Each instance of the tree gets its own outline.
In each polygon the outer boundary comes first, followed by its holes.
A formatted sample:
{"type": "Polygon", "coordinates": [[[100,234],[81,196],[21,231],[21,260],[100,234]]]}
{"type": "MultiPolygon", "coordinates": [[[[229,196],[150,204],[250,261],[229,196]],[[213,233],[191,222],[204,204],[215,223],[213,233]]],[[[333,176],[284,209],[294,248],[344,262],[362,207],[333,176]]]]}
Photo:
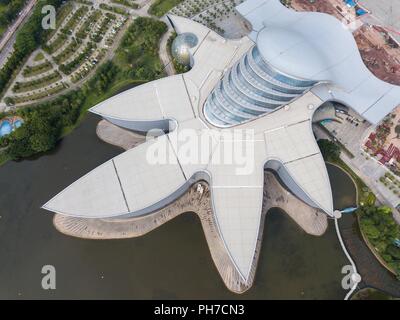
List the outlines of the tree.
{"type": "Polygon", "coordinates": [[[325,139],[321,139],[319,140],[318,141],[318,145],[323,156],[326,161],[330,161],[334,162],[339,160],[341,151],[339,146],[335,143],[329,140],[325,139]]]}
{"type": "Polygon", "coordinates": [[[389,254],[396,260],[400,260],[400,248],[397,247],[393,245],[389,245],[386,250],[387,254],[389,254]]]}
{"type": "Polygon", "coordinates": [[[398,139],[400,136],[400,124],[399,124],[398,125],[397,124],[395,128],[395,132],[396,134],[398,139]]]}
{"type": "Polygon", "coordinates": [[[374,239],[378,239],[380,237],[380,233],[378,229],[373,225],[365,225],[364,227],[364,231],[366,234],[368,238],[374,239]]]}

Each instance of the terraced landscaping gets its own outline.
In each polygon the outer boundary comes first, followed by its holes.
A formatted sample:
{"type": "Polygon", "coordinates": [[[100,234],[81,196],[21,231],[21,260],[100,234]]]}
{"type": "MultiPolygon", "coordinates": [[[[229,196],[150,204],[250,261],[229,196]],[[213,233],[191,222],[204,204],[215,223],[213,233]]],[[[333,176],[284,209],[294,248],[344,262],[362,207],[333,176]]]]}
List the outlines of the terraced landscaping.
{"type": "Polygon", "coordinates": [[[50,88],[47,88],[40,92],[34,93],[30,93],[26,95],[22,96],[16,96],[12,98],[11,98],[14,104],[16,104],[34,101],[42,99],[53,95],[62,91],[67,87],[64,83],[60,83],[60,84],[55,85],[50,88]]]}
{"type": "Polygon", "coordinates": [[[70,74],[80,66],[85,60],[89,58],[91,51],[95,49],[96,48],[96,44],[92,42],[89,42],[85,48],[75,59],[70,62],[66,64],[61,64],[59,67],[60,71],[64,73],[69,75],[70,74]]]}
{"type": "Polygon", "coordinates": [[[55,52],[59,49],[64,45],[68,38],[67,35],[60,33],[62,34],[57,35],[54,41],[51,42],[51,44],[43,46],[43,50],[49,54],[51,54],[55,52]]]}
{"type": "Polygon", "coordinates": [[[96,9],[90,1],[69,1],[58,9],[57,16],[57,29],[45,35],[46,43],[32,54],[15,78],[5,93],[2,102],[9,106],[24,104],[53,96],[82,81],[94,71],[112,46],[117,35],[127,20],[125,8],[133,8],[137,6],[132,0],[115,0],[116,6],[104,3],[100,6],[107,9],[96,9]]]}
{"type": "Polygon", "coordinates": [[[76,37],[63,51],[56,56],[53,57],[54,61],[58,64],[60,64],[64,62],[70,58],[76,51],[80,46],[81,46],[82,42],[80,39],[76,39],[76,37]]]}
{"type": "Polygon", "coordinates": [[[27,66],[23,69],[22,73],[24,77],[30,77],[38,75],[48,71],[52,69],[53,68],[52,64],[48,61],[46,60],[45,62],[34,66],[27,66]]]}
{"type": "Polygon", "coordinates": [[[51,30],[47,36],[47,40],[50,40],[55,34],[66,18],[72,11],[73,10],[73,6],[72,3],[68,2],[58,10],[56,17],[56,28],[55,30],[51,30]]]}
{"type": "Polygon", "coordinates": [[[117,18],[116,17],[115,15],[110,13],[106,13],[104,18],[101,23],[99,29],[98,27],[98,32],[96,29],[95,33],[92,34],[91,38],[94,42],[99,43],[103,38],[105,33],[109,28],[112,22],[113,21],[117,18]]]}
{"type": "Polygon", "coordinates": [[[76,34],[76,37],[82,40],[86,39],[86,38],[90,32],[91,27],[99,20],[102,15],[101,11],[99,10],[95,10],[95,11],[91,13],[87,20],[83,23],[81,27],[76,34]]]}
{"type": "Polygon", "coordinates": [[[36,89],[44,87],[48,85],[57,81],[61,80],[62,77],[58,71],[56,71],[52,73],[43,77],[31,81],[21,82],[16,82],[12,90],[13,90],[14,93],[18,93],[23,92],[32,91],[36,89]]]}
{"type": "Polygon", "coordinates": [[[62,29],[61,27],[61,31],[62,33],[71,35],[78,24],[88,11],[90,9],[86,6],[81,6],[73,15],[69,20],[67,24],[66,23],[62,29]]]}

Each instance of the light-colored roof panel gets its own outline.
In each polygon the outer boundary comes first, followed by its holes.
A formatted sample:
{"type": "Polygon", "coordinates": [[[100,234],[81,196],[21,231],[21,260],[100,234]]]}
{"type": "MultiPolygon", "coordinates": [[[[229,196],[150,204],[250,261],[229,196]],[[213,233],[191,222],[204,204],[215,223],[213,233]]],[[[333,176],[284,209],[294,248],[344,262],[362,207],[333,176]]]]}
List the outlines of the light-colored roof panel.
{"type": "Polygon", "coordinates": [[[168,134],[170,143],[176,155],[179,159],[179,162],[186,178],[189,179],[196,173],[206,169],[211,157],[212,153],[219,142],[218,137],[218,131],[209,130],[206,124],[199,118],[198,118],[187,121],[181,122],[176,130],[168,134]]]}
{"type": "Polygon", "coordinates": [[[109,117],[126,120],[156,120],[163,119],[163,115],[160,108],[157,97],[154,83],[150,81],[150,83],[139,86],[123,92],[98,104],[90,109],[90,111],[105,117],[109,117]]]}
{"type": "Polygon", "coordinates": [[[181,75],[177,75],[172,77],[156,80],[126,91],[106,100],[90,109],[91,112],[98,114],[104,117],[126,120],[155,120],[173,118],[177,117],[180,120],[185,120],[193,117],[193,113],[189,98],[181,75]]]}
{"type": "Polygon", "coordinates": [[[279,159],[284,163],[290,162],[316,154],[320,152],[312,132],[310,120],[302,122],[275,130],[265,132],[265,137],[268,155],[279,159]]]}
{"type": "Polygon", "coordinates": [[[287,163],[284,164],[289,173],[298,186],[305,192],[306,192],[310,199],[314,201],[317,205],[328,213],[333,214],[333,204],[331,187],[325,164],[321,154],[317,154],[312,156],[311,156],[287,163]]]}
{"type": "Polygon", "coordinates": [[[133,212],[144,209],[159,202],[173,193],[186,182],[185,178],[171,146],[167,136],[165,135],[151,141],[149,141],[118,156],[114,160],[115,164],[130,212],[133,212]]]}
{"type": "Polygon", "coordinates": [[[265,141],[262,135],[241,133],[240,137],[235,135],[234,130],[223,130],[229,132],[220,137],[220,142],[213,154],[207,169],[211,176],[212,199],[214,211],[221,235],[233,261],[244,278],[248,277],[255,250],[261,216],[264,176],[264,165],[266,157],[265,141]]]}
{"type": "MultiPolygon", "coordinates": [[[[358,101],[353,105],[357,107],[356,111],[362,115],[362,114],[381,99],[392,90],[393,86],[389,85],[389,86],[384,82],[372,76],[368,78],[367,77],[366,81],[356,88],[351,92],[351,96],[356,97],[358,101]]],[[[400,95],[397,98],[397,104],[400,103],[400,95]]],[[[397,105],[393,105],[394,108],[397,105]]]]}
{"type": "Polygon", "coordinates": [[[214,70],[218,70],[223,71],[230,62],[233,57],[235,53],[235,49],[233,45],[229,43],[216,34],[211,32],[205,39],[202,44],[199,48],[194,55],[194,67],[184,76],[190,78],[199,88],[207,77],[210,72],[214,70]]]}
{"type": "MultiPolygon", "coordinates": [[[[271,0],[251,0],[243,3],[236,8],[252,25],[253,31],[260,31],[265,25],[267,23],[271,21],[278,20],[281,16],[281,12],[285,9],[282,5],[271,0]]],[[[284,18],[294,17],[294,15],[290,14],[284,18]]]]}
{"type": "Polygon", "coordinates": [[[384,116],[392,111],[392,106],[400,104],[400,87],[394,87],[390,92],[380,99],[371,107],[363,113],[363,116],[369,121],[373,123],[380,121],[384,116]]]}
{"type": "Polygon", "coordinates": [[[333,83],[340,84],[341,88],[345,91],[350,92],[355,88],[359,86],[368,78],[372,76],[369,72],[354,72],[350,78],[349,75],[349,70],[355,68],[365,70],[366,68],[362,61],[361,62],[359,58],[358,53],[349,56],[345,59],[341,61],[342,68],[337,68],[331,67],[315,75],[316,78],[323,79],[329,79],[333,83]]]}
{"type": "Polygon", "coordinates": [[[95,218],[118,216],[128,213],[128,209],[126,205],[117,174],[114,166],[113,161],[108,161],[81,178],[65,189],[44,205],[43,208],[54,212],[71,216],[88,218],[97,217],[95,218]]]}
{"type": "Polygon", "coordinates": [[[289,104],[272,113],[260,117],[243,124],[237,126],[234,128],[242,129],[251,128],[257,133],[263,132],[267,130],[271,130],[278,129],[289,123],[299,123],[311,119],[314,112],[323,102],[317,95],[310,91],[289,104]]]}
{"type": "Polygon", "coordinates": [[[247,16],[247,15],[255,10],[259,10],[260,6],[264,5],[265,4],[265,0],[255,0],[253,1],[245,1],[240,4],[237,7],[236,5],[236,10],[243,16],[247,16]]]}
{"type": "Polygon", "coordinates": [[[165,118],[172,118],[178,121],[183,121],[194,118],[195,116],[188,93],[187,87],[183,78],[180,74],[177,76],[172,78],[172,79],[168,77],[169,81],[164,81],[160,80],[155,82],[157,98],[163,114],[165,118]]]}
{"type": "Polygon", "coordinates": [[[247,280],[255,252],[258,233],[260,227],[262,195],[263,195],[263,188],[225,188],[213,187],[212,192],[213,206],[218,226],[226,247],[232,259],[242,276],[247,280]]]}

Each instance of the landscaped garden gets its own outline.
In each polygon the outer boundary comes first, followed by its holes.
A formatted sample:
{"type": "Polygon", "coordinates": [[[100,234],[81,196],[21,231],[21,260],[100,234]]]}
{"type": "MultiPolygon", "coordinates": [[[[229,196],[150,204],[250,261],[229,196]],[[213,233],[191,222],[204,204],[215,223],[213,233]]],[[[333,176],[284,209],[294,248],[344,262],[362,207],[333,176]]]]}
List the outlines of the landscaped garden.
{"type": "Polygon", "coordinates": [[[150,7],[148,12],[153,15],[159,17],[160,17],[164,15],[174,7],[183,1],[184,0],[155,0],[150,7]]]}
{"type": "Polygon", "coordinates": [[[23,69],[22,73],[24,77],[30,77],[38,75],[48,71],[52,69],[53,68],[52,64],[48,61],[46,59],[46,61],[40,64],[33,66],[27,66],[27,67],[23,69]]]}
{"type": "Polygon", "coordinates": [[[320,139],[318,144],[325,160],[339,166],[351,176],[356,185],[358,196],[358,208],[356,212],[359,222],[359,226],[362,233],[367,244],[381,262],[400,278],[400,227],[394,219],[390,208],[383,206],[375,206],[376,197],[365,184],[340,158],[340,147],[336,144],[328,140],[320,139]]]}
{"type": "Polygon", "coordinates": [[[55,71],[43,77],[34,80],[22,82],[16,82],[13,88],[13,92],[17,93],[29,91],[32,91],[36,89],[44,87],[48,85],[61,79],[61,74],[57,71],[55,71]]]}
{"type": "Polygon", "coordinates": [[[370,245],[388,267],[400,278],[400,227],[396,222],[393,217],[391,209],[386,207],[366,206],[362,206],[357,211],[360,221],[360,226],[361,230],[366,237],[370,245]]]}
{"type": "MultiPolygon", "coordinates": [[[[6,78],[6,73],[10,71],[7,63],[3,79],[0,71],[0,89],[3,89],[3,102],[8,106],[14,106],[49,97],[56,94],[90,75],[92,70],[96,69],[109,50],[121,29],[128,19],[125,15],[125,10],[121,7],[116,7],[121,14],[112,13],[99,9],[80,4],[83,1],[72,1],[63,4],[57,12],[57,30],[46,31],[41,34],[40,41],[36,44],[34,56],[28,60],[28,55],[24,57],[22,69],[13,70],[12,76],[8,75],[7,88],[1,80],[6,78]],[[22,81],[18,75],[19,72],[30,81],[22,81]]],[[[33,14],[31,31],[42,26],[39,13],[33,14]]],[[[133,0],[123,0],[130,4],[133,0]]],[[[17,43],[23,46],[23,41],[17,43]]]]}
{"type": "Polygon", "coordinates": [[[123,39],[122,40],[120,48],[116,52],[115,62],[120,68],[128,73],[129,78],[135,79],[146,80],[154,79],[163,75],[163,69],[158,55],[159,49],[159,40],[163,34],[167,31],[167,26],[162,22],[150,18],[138,17],[128,29],[123,39]]]}
{"type": "Polygon", "coordinates": [[[90,27],[93,25],[101,18],[102,14],[101,10],[94,10],[82,25],[76,34],[76,37],[82,40],[83,40],[86,38],[90,31],[90,27]]]}
{"type": "MultiPolygon", "coordinates": [[[[7,148],[0,153],[0,161],[4,162],[9,159],[19,159],[53,149],[58,140],[73,129],[89,108],[103,100],[127,88],[162,76],[163,72],[158,54],[160,37],[167,31],[167,26],[163,22],[149,18],[138,17],[130,26],[119,47],[113,61],[109,61],[100,66],[93,77],[80,87],[52,100],[17,110],[14,114],[21,116],[25,121],[24,126],[7,136],[0,139],[0,145],[7,148]],[[133,54],[126,55],[131,49],[133,54]]],[[[59,86],[53,86],[52,90],[59,90],[59,86]]],[[[48,94],[47,91],[40,94],[48,94]]]]}

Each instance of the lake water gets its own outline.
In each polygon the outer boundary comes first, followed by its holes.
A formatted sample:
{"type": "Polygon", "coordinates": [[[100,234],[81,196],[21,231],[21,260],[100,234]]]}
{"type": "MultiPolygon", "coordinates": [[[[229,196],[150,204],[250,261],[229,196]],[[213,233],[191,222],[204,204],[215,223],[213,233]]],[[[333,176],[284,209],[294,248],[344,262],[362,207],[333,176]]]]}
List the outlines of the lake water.
{"type": "MultiPolygon", "coordinates": [[[[249,291],[242,295],[233,294],[226,289],[212,261],[199,219],[193,214],[185,214],[140,238],[121,240],[86,240],[68,237],[56,231],[52,224],[52,214],[39,208],[49,199],[84,174],[122,151],[99,140],[94,131],[99,119],[91,114],[77,129],[60,143],[56,150],[37,159],[18,162],[9,162],[0,168],[0,298],[39,299],[57,298],[92,299],[132,299],[171,298],[230,299],[241,298],[264,299],[343,299],[346,293],[341,287],[341,268],[348,262],[339,244],[332,220],[325,235],[321,237],[314,237],[306,234],[285,214],[278,210],[272,210],[267,216],[261,255],[254,285],[249,291]],[[46,291],[41,288],[41,268],[45,265],[52,265],[56,267],[57,289],[46,291]]],[[[352,205],[355,201],[355,191],[350,179],[336,167],[328,166],[337,209],[352,205]]]]}

